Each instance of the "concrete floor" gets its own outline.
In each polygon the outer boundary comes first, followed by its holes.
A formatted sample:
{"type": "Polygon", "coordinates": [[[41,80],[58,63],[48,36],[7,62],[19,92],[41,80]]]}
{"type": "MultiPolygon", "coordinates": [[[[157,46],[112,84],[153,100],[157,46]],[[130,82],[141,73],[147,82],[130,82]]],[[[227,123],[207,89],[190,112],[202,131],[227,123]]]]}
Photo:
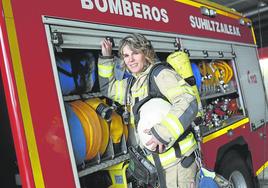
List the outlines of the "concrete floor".
{"type": "Polygon", "coordinates": [[[263,188],[268,188],[268,180],[267,180],[260,182],[260,187],[263,188]]]}

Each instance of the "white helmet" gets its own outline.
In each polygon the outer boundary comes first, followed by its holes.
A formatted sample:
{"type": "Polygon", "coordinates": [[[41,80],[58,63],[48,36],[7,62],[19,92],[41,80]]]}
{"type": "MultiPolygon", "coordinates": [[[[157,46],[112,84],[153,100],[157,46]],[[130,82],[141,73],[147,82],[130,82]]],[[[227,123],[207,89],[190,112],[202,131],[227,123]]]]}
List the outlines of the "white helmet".
{"type": "Polygon", "coordinates": [[[145,147],[150,150],[152,150],[151,145],[147,146],[146,144],[152,137],[152,135],[150,135],[144,132],[144,130],[149,129],[151,129],[154,125],[159,124],[169,111],[171,107],[171,104],[165,100],[160,98],[155,98],[151,99],[142,105],[139,111],[140,113],[140,119],[138,123],[137,129],[141,147],[145,147]]]}

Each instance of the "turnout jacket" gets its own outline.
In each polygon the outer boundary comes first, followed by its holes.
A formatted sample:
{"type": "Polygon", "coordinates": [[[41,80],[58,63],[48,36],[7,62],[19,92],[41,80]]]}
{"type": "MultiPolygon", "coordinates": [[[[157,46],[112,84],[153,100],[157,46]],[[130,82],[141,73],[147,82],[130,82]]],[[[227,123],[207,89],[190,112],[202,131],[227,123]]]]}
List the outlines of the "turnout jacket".
{"type": "MultiPolygon", "coordinates": [[[[178,141],[178,138],[191,126],[191,122],[195,119],[198,111],[198,107],[194,92],[190,86],[172,69],[167,68],[158,71],[156,75],[154,73],[154,79],[157,86],[162,95],[171,103],[171,109],[161,123],[154,125],[151,131],[157,139],[166,145],[167,150],[163,153],[159,155],[163,167],[169,166],[180,159],[181,157],[189,155],[198,147],[192,132],[185,136],[182,140],[178,141]],[[176,150],[178,146],[180,150],[176,150]]],[[[98,61],[98,70],[100,89],[103,95],[121,104],[125,104],[127,100],[131,108],[135,105],[135,103],[145,98],[148,94],[148,81],[149,77],[148,75],[153,65],[148,66],[144,71],[138,74],[133,74],[135,81],[131,86],[130,93],[126,94],[128,83],[128,79],[117,80],[115,79],[114,70],[114,62],[113,58],[100,57],[98,61]]],[[[134,124],[134,117],[131,109],[131,123],[134,124]]]]}

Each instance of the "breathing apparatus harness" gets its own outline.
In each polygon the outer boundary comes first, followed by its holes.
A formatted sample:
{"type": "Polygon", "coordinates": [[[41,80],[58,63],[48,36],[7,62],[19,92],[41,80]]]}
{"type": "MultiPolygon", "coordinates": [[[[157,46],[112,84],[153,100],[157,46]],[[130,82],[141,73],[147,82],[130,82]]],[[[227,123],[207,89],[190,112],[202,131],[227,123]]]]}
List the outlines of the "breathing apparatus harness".
{"type": "MultiPolygon", "coordinates": [[[[154,160],[155,166],[151,164],[151,163],[146,157],[143,153],[148,153],[148,150],[134,147],[129,147],[130,161],[130,170],[134,177],[142,181],[143,183],[152,185],[152,186],[156,187],[159,185],[154,181],[158,178],[160,188],[166,188],[165,177],[164,179],[163,168],[160,161],[158,150],[154,152],[149,151],[152,155],[154,160]]],[[[160,91],[155,82],[154,76],[158,75],[159,72],[164,69],[173,69],[171,65],[165,62],[161,63],[156,63],[151,69],[148,74],[148,96],[143,99],[139,101],[138,98],[135,98],[135,103],[132,110],[134,117],[134,122],[137,127],[140,117],[139,110],[143,104],[144,104],[148,101],[153,98],[161,98],[167,101],[168,100],[160,91]]],[[[173,146],[176,152],[176,157],[182,157],[180,147],[178,143],[186,137],[189,133],[193,131],[192,126],[190,126],[178,139],[173,146]]],[[[184,162],[184,167],[189,167],[194,160],[194,153],[188,157],[185,157],[182,161],[182,166],[184,162]]],[[[136,81],[133,76],[128,79],[128,86],[126,90],[126,96],[130,95],[130,89],[136,81]]],[[[195,83],[194,78],[189,79],[191,85],[195,83]]],[[[127,122],[129,119],[129,115],[126,111],[125,115],[127,122]]],[[[129,97],[126,97],[126,100],[129,100],[129,97]]],[[[129,101],[126,101],[127,105],[129,101]]]]}

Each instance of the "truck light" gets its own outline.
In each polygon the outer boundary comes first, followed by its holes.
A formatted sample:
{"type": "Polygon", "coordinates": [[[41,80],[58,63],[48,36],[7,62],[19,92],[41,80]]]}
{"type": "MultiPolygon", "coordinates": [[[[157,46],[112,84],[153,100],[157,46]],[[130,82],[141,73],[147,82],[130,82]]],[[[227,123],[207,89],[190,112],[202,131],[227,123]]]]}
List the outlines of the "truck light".
{"type": "Polygon", "coordinates": [[[239,21],[239,22],[241,25],[245,25],[245,21],[242,17],[239,21]]]}
{"type": "Polygon", "coordinates": [[[247,21],[243,18],[242,17],[239,21],[240,25],[244,25],[243,26],[245,25],[249,27],[253,26],[252,25],[252,22],[251,21],[247,21]]]}
{"type": "Polygon", "coordinates": [[[252,21],[251,23],[250,21],[246,23],[248,27],[252,27],[252,21]]]}
{"type": "Polygon", "coordinates": [[[207,8],[207,7],[202,6],[201,8],[200,6],[201,14],[211,17],[215,17],[217,13],[216,10],[207,8]]]}
{"type": "Polygon", "coordinates": [[[209,9],[210,13],[210,17],[215,17],[217,13],[216,10],[212,9],[209,9]]]}

